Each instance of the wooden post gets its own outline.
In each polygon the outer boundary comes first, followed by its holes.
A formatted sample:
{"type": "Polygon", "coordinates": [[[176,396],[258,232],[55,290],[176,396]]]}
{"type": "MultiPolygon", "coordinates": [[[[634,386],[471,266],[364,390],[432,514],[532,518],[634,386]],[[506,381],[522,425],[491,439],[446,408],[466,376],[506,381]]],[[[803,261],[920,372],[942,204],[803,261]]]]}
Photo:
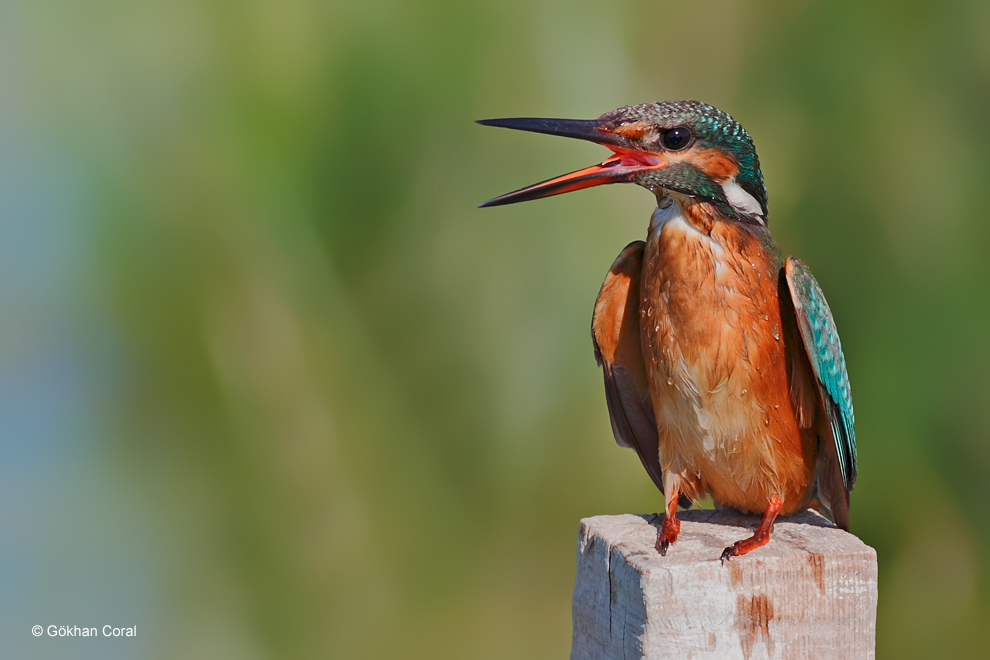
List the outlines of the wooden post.
{"type": "Polygon", "coordinates": [[[749,660],[775,659],[854,660],[874,657],[877,598],[877,553],[856,537],[837,528],[811,510],[777,520],[770,544],[722,564],[718,561],[723,548],[752,534],[760,519],[729,511],[692,510],[679,513],[682,524],[679,538],[663,558],[654,548],[660,517],[627,515],[590,517],[581,521],[577,553],[577,572],[573,603],[573,636],[571,660],[629,660],[637,659],[749,660]]]}

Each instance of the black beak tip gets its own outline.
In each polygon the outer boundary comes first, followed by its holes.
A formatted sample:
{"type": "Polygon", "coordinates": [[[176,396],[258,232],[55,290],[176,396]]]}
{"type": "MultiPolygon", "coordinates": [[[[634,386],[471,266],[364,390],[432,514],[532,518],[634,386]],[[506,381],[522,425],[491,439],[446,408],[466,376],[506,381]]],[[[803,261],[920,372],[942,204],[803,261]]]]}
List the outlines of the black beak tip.
{"type": "Polygon", "coordinates": [[[497,198],[493,198],[482,203],[477,206],[477,208],[485,208],[497,206],[502,205],[502,202],[497,198]]]}

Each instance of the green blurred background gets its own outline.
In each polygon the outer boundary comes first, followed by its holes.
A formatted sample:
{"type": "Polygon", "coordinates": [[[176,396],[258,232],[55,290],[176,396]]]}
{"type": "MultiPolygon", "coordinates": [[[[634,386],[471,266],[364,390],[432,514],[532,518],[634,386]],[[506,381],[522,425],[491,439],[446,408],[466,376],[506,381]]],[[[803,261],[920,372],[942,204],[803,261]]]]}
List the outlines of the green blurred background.
{"type": "Polygon", "coordinates": [[[644,236],[653,201],[643,189],[615,186],[502,209],[477,210],[474,205],[497,194],[595,162],[606,152],[596,145],[478,127],[472,119],[521,115],[590,118],[624,104],[679,98],[703,99],[732,113],[756,139],[770,195],[771,225],[782,251],[809,262],[828,295],[846,351],[856,404],[861,476],[853,494],[852,529],[879,552],[878,658],[984,657],[990,642],[990,420],[987,185],[990,167],[990,2],[645,2],[309,0],[0,0],[0,656],[12,658],[566,658],[570,643],[570,603],[578,519],[594,514],[657,511],[663,502],[634,455],[613,443],[589,336],[591,308],[605,271],[624,244],[644,236]],[[134,640],[35,639],[30,626],[138,624],[134,640]]]}

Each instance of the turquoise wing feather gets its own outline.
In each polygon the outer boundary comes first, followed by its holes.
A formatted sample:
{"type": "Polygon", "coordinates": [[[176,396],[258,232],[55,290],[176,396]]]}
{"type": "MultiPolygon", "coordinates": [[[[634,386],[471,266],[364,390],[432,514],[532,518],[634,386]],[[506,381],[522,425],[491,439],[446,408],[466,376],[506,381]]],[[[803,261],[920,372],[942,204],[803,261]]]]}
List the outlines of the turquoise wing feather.
{"type": "Polygon", "coordinates": [[[848,504],[848,493],[852,488],[857,476],[857,454],[853,406],[848,375],[839,337],[832,315],[821,289],[807,266],[795,257],[788,257],[785,267],[786,277],[795,310],[801,336],[817,382],[827,416],[834,446],[834,455],[829,447],[825,457],[833,457],[837,462],[845,492],[845,508],[847,516],[848,504]]]}

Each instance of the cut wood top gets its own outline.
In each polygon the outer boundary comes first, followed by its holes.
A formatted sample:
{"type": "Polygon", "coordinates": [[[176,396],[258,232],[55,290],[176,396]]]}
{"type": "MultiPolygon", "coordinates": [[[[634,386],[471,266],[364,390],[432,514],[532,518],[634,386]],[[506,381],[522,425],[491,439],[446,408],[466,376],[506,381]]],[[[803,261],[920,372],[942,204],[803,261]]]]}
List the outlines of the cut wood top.
{"type": "MultiPolygon", "coordinates": [[[[646,570],[653,568],[665,569],[686,564],[711,563],[718,565],[722,551],[735,542],[750,536],[759,523],[761,517],[744,515],[729,509],[715,510],[693,510],[678,512],[681,525],[679,538],[669,549],[666,557],[661,557],[654,547],[662,515],[656,516],[623,514],[595,516],[581,520],[581,542],[597,535],[624,555],[628,562],[646,570]]],[[[728,560],[725,567],[792,555],[865,555],[875,561],[875,551],[854,535],[838,528],[818,513],[810,509],[793,515],[780,517],[775,524],[770,543],[746,555],[728,560]]]]}

